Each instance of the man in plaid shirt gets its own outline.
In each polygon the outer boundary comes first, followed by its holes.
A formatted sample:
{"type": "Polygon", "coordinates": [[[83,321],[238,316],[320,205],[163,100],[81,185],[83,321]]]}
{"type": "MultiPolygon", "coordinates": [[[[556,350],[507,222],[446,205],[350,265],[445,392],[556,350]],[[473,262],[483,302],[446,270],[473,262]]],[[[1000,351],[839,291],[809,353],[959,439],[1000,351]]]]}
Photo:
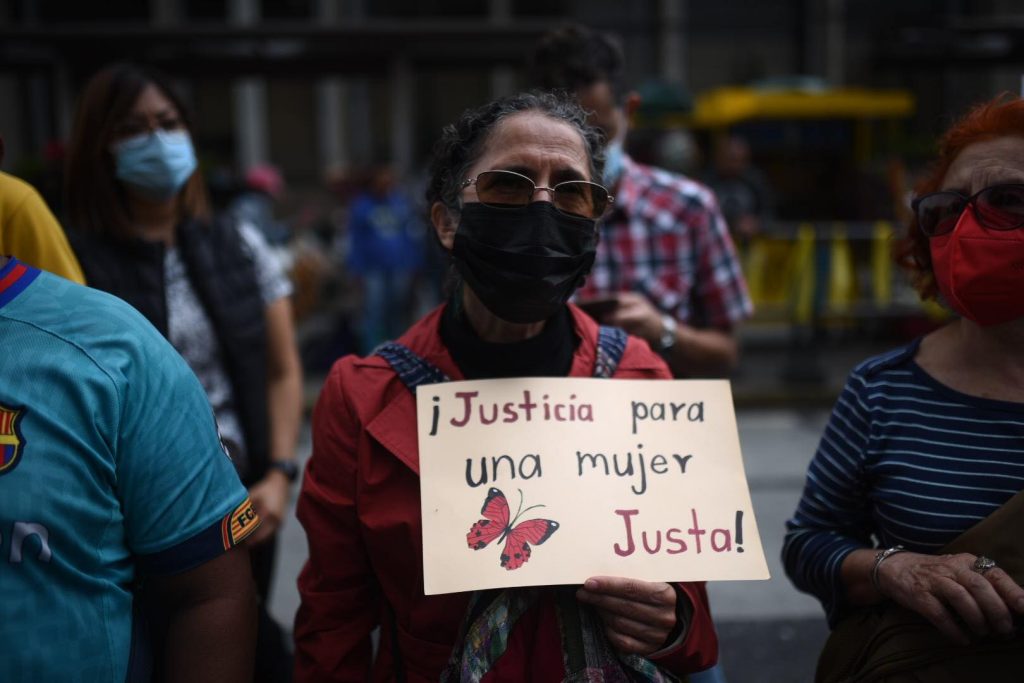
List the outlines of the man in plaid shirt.
{"type": "Polygon", "coordinates": [[[619,46],[609,37],[581,27],[564,27],[544,36],[532,56],[536,79],[544,88],[574,91],[583,107],[590,112],[590,123],[603,131],[607,139],[604,183],[615,197],[611,211],[601,223],[601,237],[592,273],[578,293],[579,303],[606,324],[618,326],[647,340],[654,349],[660,350],[676,376],[721,376],[737,365],[738,347],[734,334],[736,325],[751,315],[752,305],[728,229],[711,189],[682,176],[636,163],[622,151],[630,117],[640,103],[639,96],[623,87],[624,60],[619,46]]]}

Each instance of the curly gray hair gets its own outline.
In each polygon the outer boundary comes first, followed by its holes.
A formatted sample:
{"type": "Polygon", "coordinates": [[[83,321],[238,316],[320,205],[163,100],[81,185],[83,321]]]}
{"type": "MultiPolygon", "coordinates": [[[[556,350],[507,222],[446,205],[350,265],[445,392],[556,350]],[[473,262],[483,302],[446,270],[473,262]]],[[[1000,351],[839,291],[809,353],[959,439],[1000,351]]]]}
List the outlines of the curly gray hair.
{"type": "Polygon", "coordinates": [[[569,124],[580,134],[588,156],[591,179],[599,182],[604,162],[602,133],[586,123],[586,112],[564,93],[530,92],[497,99],[478,108],[466,110],[455,123],[446,126],[434,147],[430,170],[430,180],[425,193],[428,207],[439,201],[450,208],[454,208],[467,173],[480,156],[486,142],[496,125],[505,118],[516,113],[536,111],[569,124]]]}

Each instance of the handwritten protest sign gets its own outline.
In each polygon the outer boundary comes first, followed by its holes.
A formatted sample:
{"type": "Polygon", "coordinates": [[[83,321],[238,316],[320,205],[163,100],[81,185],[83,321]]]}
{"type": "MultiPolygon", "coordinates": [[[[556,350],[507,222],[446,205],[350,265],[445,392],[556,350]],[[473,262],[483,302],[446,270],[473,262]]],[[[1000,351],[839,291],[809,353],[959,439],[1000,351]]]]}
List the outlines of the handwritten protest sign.
{"type": "Polygon", "coordinates": [[[435,384],[417,390],[425,593],[434,594],[498,587],[580,583],[594,575],[615,575],[650,581],[768,579],[768,573],[746,483],[729,383],[712,380],[649,381],[578,378],[521,378],[435,384]]]}

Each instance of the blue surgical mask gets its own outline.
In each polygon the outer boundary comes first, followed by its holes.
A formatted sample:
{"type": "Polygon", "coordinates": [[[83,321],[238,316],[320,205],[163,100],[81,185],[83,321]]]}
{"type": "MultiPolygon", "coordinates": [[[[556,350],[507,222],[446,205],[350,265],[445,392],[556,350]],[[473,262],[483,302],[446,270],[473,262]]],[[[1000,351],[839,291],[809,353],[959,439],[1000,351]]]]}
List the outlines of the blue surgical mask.
{"type": "Polygon", "coordinates": [[[606,187],[612,188],[616,186],[622,174],[624,167],[624,155],[623,140],[619,139],[614,139],[605,148],[605,162],[602,175],[603,183],[606,187]]]}
{"type": "Polygon", "coordinates": [[[115,161],[115,176],[140,194],[154,200],[166,200],[178,193],[196,169],[197,163],[190,137],[187,132],[157,130],[151,133],[131,137],[115,143],[111,148],[115,161]]]}

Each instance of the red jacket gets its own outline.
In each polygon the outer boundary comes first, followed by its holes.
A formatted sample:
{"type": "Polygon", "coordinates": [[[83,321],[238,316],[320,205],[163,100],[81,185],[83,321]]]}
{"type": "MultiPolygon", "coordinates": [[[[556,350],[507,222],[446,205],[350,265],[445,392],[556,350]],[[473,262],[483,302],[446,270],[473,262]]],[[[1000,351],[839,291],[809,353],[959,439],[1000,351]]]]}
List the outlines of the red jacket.
{"type": "MultiPolygon", "coordinates": [[[[305,475],[296,513],[308,536],[310,556],[298,580],[302,602],[295,621],[296,682],[365,681],[372,669],[372,680],[393,680],[395,637],[408,682],[437,681],[450,656],[470,593],[424,596],[423,589],[417,429],[414,397],[383,358],[350,356],[337,361],[328,376],[313,414],[313,451],[305,475]],[[372,663],[370,632],[381,625],[379,654],[372,663]]],[[[537,670],[561,672],[560,639],[554,610],[543,606],[525,614],[514,629],[507,650],[487,680],[515,680],[547,678],[537,670]]],[[[657,659],[659,665],[681,674],[710,667],[717,659],[717,642],[703,583],[685,583],[680,585],[695,607],[692,620],[683,643],[657,659]]],[[[399,341],[455,380],[464,379],[439,337],[442,306],[414,325],[399,341]]],[[[670,378],[663,361],[641,340],[630,337],[615,378],[670,378]]],[[[582,340],[575,353],[570,376],[591,377],[595,360],[598,326],[577,308],[571,306],[576,333],[582,340]]]]}

